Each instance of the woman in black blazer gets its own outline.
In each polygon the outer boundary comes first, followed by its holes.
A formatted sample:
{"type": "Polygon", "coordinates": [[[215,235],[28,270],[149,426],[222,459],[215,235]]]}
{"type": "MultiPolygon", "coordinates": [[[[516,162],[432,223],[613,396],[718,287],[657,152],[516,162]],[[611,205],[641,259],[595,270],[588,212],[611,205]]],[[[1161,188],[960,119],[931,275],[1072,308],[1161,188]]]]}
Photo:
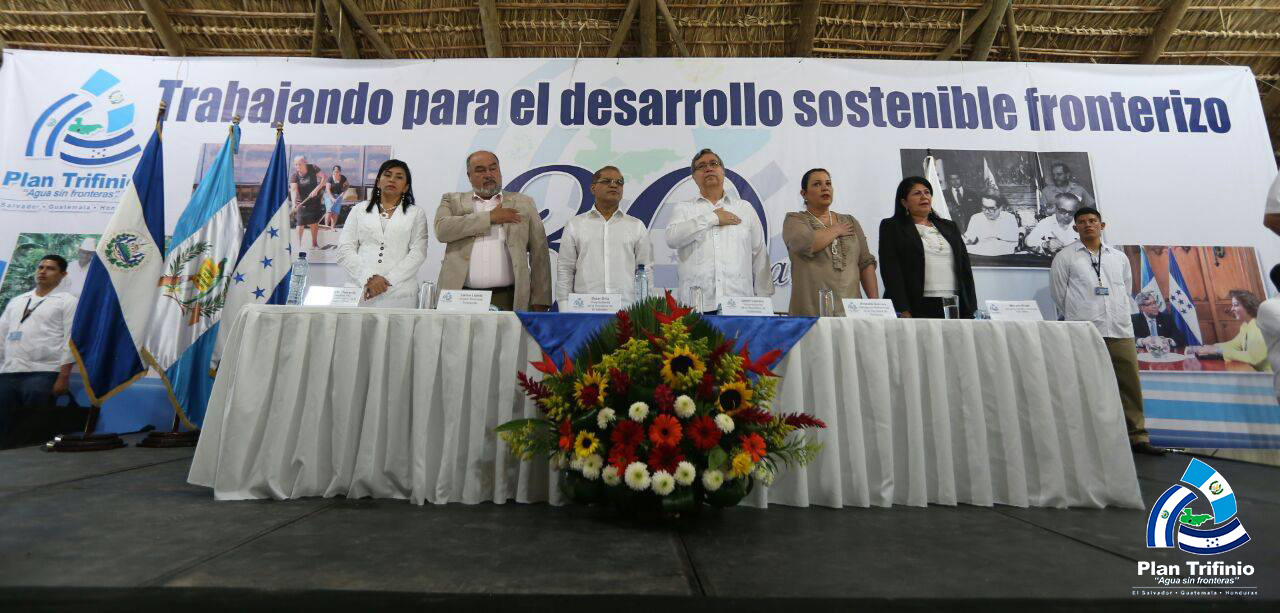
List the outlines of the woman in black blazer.
{"type": "Polygon", "coordinates": [[[961,318],[971,318],[976,308],[976,296],[969,257],[961,234],[955,223],[939,217],[931,207],[932,185],[923,177],[908,177],[899,184],[895,198],[895,211],[892,217],[882,220],[879,232],[880,273],[884,283],[884,297],[891,300],[901,317],[943,318],[943,295],[957,296],[961,318]]]}

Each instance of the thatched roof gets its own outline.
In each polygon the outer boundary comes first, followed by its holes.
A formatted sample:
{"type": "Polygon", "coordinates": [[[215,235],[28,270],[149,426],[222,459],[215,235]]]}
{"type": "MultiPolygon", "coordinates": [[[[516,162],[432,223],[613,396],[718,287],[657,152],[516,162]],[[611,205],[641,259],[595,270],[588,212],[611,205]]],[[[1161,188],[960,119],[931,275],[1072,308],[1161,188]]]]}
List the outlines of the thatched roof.
{"type": "Polygon", "coordinates": [[[1255,72],[1274,142],[1280,147],[1280,0],[1013,0],[551,0],[123,0],[0,0],[0,42],[12,48],[141,54],[436,58],[487,57],[605,57],[629,7],[634,15],[617,55],[681,56],[681,42],[692,57],[763,57],[808,55],[823,57],[933,59],[952,46],[951,58],[1066,62],[1248,65],[1255,72]],[[1009,25],[1013,25],[1018,45],[1011,45],[1009,25]],[[968,35],[956,49],[954,43],[962,32],[968,35]]]}

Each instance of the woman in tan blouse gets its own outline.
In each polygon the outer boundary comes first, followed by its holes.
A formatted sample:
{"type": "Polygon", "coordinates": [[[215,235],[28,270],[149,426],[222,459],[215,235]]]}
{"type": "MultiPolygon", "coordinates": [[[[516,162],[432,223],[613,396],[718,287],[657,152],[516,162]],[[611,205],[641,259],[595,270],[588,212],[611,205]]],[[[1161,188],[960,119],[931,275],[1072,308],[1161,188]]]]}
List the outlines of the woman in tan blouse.
{"type": "Polygon", "coordinates": [[[844,316],[842,298],[879,298],[876,270],[876,260],[869,250],[865,235],[859,223],[852,216],[832,212],[833,190],[830,174],[824,169],[814,168],[803,174],[801,194],[805,207],[805,211],[787,213],[783,226],[783,238],[790,254],[792,279],[789,312],[793,315],[819,315],[818,289],[831,289],[834,296],[834,315],[844,316]]]}

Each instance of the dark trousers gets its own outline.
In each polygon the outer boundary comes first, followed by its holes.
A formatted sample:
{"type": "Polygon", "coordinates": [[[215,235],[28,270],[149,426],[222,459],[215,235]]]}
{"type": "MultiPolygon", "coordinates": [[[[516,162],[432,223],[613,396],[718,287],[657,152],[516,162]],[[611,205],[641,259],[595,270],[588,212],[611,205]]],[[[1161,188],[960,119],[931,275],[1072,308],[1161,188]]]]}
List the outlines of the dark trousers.
{"type": "Polygon", "coordinates": [[[0,436],[13,430],[25,410],[48,408],[54,404],[54,398],[51,390],[58,376],[58,372],[28,372],[24,373],[8,373],[0,374],[0,436]]]}
{"type": "Polygon", "coordinates": [[[513,284],[511,286],[488,288],[474,288],[464,287],[464,289],[487,289],[491,291],[491,304],[500,311],[514,311],[514,306],[515,288],[513,284]]]}

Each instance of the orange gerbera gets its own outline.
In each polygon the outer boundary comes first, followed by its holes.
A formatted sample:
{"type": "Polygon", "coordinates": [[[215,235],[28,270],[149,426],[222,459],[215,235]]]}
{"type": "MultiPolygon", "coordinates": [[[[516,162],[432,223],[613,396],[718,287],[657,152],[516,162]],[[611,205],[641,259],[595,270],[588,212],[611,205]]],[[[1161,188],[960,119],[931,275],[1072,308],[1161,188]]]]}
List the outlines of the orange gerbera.
{"type": "Polygon", "coordinates": [[[752,462],[758,462],[766,455],[766,445],[764,439],[758,434],[752,433],[746,435],[741,438],[741,445],[744,452],[750,455],[752,462]]]}
{"type": "Polygon", "coordinates": [[[567,451],[573,448],[574,442],[574,437],[570,421],[566,419],[559,424],[559,446],[561,450],[567,451]]]}
{"type": "Polygon", "coordinates": [[[673,446],[678,444],[682,437],[682,429],[680,423],[673,415],[661,414],[656,417],[649,429],[649,439],[656,445],[664,444],[673,446]]]}

